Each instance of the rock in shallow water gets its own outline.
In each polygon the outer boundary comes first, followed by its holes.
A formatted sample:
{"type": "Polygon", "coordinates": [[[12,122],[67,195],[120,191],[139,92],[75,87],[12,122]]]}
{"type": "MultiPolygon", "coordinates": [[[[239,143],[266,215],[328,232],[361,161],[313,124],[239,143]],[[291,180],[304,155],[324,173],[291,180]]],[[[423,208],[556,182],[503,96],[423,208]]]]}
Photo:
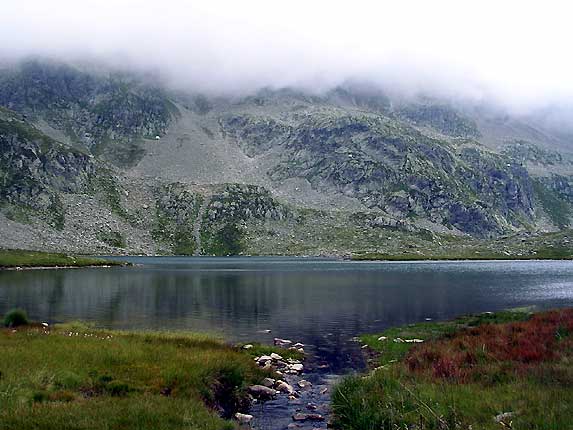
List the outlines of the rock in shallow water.
{"type": "Polygon", "coordinates": [[[248,392],[254,397],[260,400],[268,400],[274,398],[277,393],[277,391],[271,388],[261,385],[253,385],[248,388],[248,392]]]}
{"type": "Polygon", "coordinates": [[[254,418],[253,415],[238,413],[235,414],[235,419],[241,424],[249,424],[253,419],[254,418]]]}
{"type": "Polygon", "coordinates": [[[297,414],[293,415],[293,420],[296,421],[300,422],[309,421],[324,421],[324,417],[322,415],[318,414],[310,413],[312,414],[300,413],[295,413],[297,414]]]}
{"type": "Polygon", "coordinates": [[[276,390],[288,394],[292,394],[294,393],[294,389],[291,385],[284,381],[277,381],[276,388],[276,390]]]}

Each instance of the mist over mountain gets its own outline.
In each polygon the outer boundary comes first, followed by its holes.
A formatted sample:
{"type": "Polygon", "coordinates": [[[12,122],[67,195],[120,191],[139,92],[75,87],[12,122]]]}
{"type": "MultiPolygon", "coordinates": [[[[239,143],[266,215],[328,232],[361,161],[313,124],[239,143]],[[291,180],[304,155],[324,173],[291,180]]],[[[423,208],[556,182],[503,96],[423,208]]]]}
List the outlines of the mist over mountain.
{"type": "Polygon", "coordinates": [[[0,49],[0,58],[17,60],[32,55],[52,57],[65,61],[102,62],[124,69],[153,71],[177,88],[217,94],[244,94],[265,87],[275,88],[295,87],[317,92],[329,90],[350,79],[370,82],[408,94],[423,92],[436,96],[490,102],[521,112],[571,100],[573,63],[567,54],[571,31],[568,21],[572,7],[561,1],[549,8],[541,7],[539,2],[483,2],[467,5],[450,0],[432,4],[421,1],[383,3],[362,1],[352,5],[343,1],[307,3],[299,0],[273,4],[258,0],[242,4],[226,0],[188,2],[175,0],[161,3],[129,0],[118,2],[108,0],[92,3],[58,0],[50,2],[31,0],[22,4],[12,3],[5,5],[0,20],[0,37],[7,42],[0,49]]]}

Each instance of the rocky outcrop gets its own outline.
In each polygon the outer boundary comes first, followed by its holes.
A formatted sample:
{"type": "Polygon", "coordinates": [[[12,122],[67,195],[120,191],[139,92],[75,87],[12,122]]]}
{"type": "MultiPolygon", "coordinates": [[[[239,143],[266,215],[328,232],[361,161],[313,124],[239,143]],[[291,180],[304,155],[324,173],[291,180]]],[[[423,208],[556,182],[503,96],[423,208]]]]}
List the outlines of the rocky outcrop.
{"type": "Polygon", "coordinates": [[[142,155],[142,149],[137,146],[137,139],[144,137],[154,138],[158,135],[163,135],[177,110],[160,88],[130,75],[118,73],[98,74],[85,72],[78,68],[63,64],[32,60],[0,72],[0,104],[27,116],[32,120],[44,120],[53,127],[64,132],[70,141],[84,146],[96,155],[109,155],[108,160],[114,163],[127,166],[134,165],[142,155]]]}
{"type": "Polygon", "coordinates": [[[250,185],[229,184],[219,188],[217,192],[210,196],[210,202],[202,221],[201,240],[205,254],[218,255],[234,255],[242,253],[244,248],[244,236],[247,222],[254,220],[262,220],[275,221],[284,219],[290,215],[289,210],[273,198],[269,191],[262,187],[250,185]]]}
{"type": "Polygon", "coordinates": [[[65,217],[58,193],[76,193],[84,191],[97,168],[93,157],[82,151],[65,146],[44,135],[16,113],[0,108],[0,182],[0,203],[12,205],[31,210],[49,221],[55,227],[61,228],[65,217]]]}
{"type": "Polygon", "coordinates": [[[477,125],[474,121],[458,112],[450,106],[437,102],[429,103],[415,103],[409,104],[399,109],[397,115],[402,118],[409,120],[415,125],[428,126],[437,130],[442,133],[453,137],[476,138],[480,137],[480,133],[478,129],[477,125]]]}
{"type": "Polygon", "coordinates": [[[230,120],[224,121],[225,133],[240,145],[258,153],[264,152],[268,146],[281,147],[281,157],[278,163],[269,170],[269,177],[278,182],[293,178],[303,178],[319,191],[334,191],[360,200],[365,206],[403,219],[417,217],[426,218],[435,223],[440,223],[477,236],[497,234],[509,228],[519,228],[521,220],[532,220],[532,188],[526,170],[506,157],[489,151],[472,141],[451,143],[426,136],[409,126],[380,115],[351,115],[337,111],[319,112],[312,114],[292,116],[287,124],[267,117],[230,120]],[[232,133],[228,130],[231,126],[241,128],[232,133]]]}

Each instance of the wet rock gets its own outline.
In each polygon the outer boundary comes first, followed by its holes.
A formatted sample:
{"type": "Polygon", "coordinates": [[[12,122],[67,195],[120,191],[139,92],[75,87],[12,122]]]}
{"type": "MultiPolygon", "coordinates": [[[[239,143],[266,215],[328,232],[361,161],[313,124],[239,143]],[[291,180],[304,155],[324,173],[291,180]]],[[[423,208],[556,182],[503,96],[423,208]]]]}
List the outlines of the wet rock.
{"type": "Polygon", "coordinates": [[[292,341],[287,339],[274,338],[274,345],[277,346],[283,347],[287,347],[292,345],[292,341]]]}
{"type": "Polygon", "coordinates": [[[235,419],[241,424],[250,424],[254,417],[253,416],[248,414],[236,413],[235,415],[235,419]]]}
{"type": "Polygon", "coordinates": [[[277,381],[276,386],[276,390],[288,394],[292,394],[294,393],[294,389],[291,385],[284,381],[277,381]]]}
{"type": "Polygon", "coordinates": [[[279,361],[277,360],[283,360],[283,357],[278,354],[275,353],[271,353],[270,355],[271,359],[279,361]]]}
{"type": "Polygon", "coordinates": [[[293,415],[293,420],[296,421],[300,422],[309,421],[324,421],[324,417],[322,415],[313,413],[308,414],[304,413],[295,413],[297,414],[293,415]]]}
{"type": "Polygon", "coordinates": [[[270,388],[274,387],[276,380],[271,378],[264,378],[261,384],[262,385],[267,387],[270,388]]]}
{"type": "Polygon", "coordinates": [[[308,388],[312,387],[312,383],[308,381],[303,379],[303,380],[298,381],[297,385],[301,388],[304,389],[304,388],[308,388]]]}
{"type": "Polygon", "coordinates": [[[255,398],[261,400],[268,400],[274,398],[277,393],[277,391],[271,388],[267,387],[263,385],[253,385],[248,388],[248,392],[255,398]]]}
{"type": "Polygon", "coordinates": [[[302,372],[304,367],[302,364],[298,363],[294,364],[289,365],[289,370],[291,370],[297,372],[302,372]]]}

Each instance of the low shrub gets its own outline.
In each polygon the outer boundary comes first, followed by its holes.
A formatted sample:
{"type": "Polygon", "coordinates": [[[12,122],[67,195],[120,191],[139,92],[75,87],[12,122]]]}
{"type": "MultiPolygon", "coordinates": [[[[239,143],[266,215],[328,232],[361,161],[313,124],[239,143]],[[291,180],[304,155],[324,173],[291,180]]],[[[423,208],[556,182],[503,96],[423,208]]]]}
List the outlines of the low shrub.
{"type": "Polygon", "coordinates": [[[30,322],[28,318],[27,314],[24,310],[20,309],[13,309],[6,313],[4,317],[4,321],[3,322],[5,327],[11,328],[24,325],[28,325],[30,322]]]}

